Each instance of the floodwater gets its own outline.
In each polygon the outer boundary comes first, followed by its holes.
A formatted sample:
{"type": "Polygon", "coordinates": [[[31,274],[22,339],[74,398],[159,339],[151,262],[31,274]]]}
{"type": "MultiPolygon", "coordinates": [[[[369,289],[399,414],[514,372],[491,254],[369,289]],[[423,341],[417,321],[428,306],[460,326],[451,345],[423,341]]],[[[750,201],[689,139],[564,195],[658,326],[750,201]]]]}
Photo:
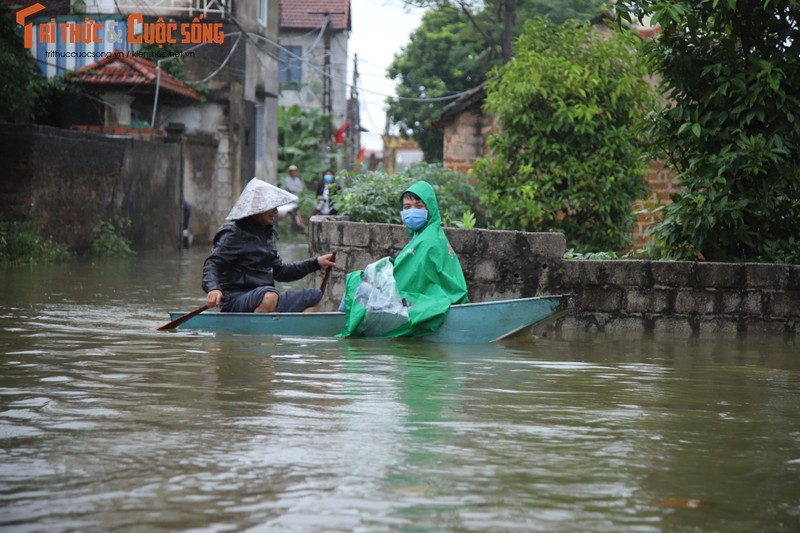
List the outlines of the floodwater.
{"type": "MultiPolygon", "coordinates": [[[[0,269],[0,531],[47,531],[200,531],[523,532],[792,531],[800,530],[800,351],[796,342],[782,339],[672,339],[580,334],[523,339],[488,345],[435,345],[424,342],[228,336],[194,332],[157,332],[172,310],[190,310],[204,303],[198,277],[206,248],[120,260],[0,269]]],[[[284,257],[304,258],[305,245],[284,245],[284,257]]]]}

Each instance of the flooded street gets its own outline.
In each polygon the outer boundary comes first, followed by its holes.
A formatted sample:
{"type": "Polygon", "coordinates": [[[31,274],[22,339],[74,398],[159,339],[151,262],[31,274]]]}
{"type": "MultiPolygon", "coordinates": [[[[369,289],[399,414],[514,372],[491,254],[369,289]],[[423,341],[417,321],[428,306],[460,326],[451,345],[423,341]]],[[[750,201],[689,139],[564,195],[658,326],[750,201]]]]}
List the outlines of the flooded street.
{"type": "MultiPolygon", "coordinates": [[[[4,300],[0,305],[0,530],[5,531],[372,531],[568,531],[796,531],[800,522],[800,345],[783,339],[679,339],[578,334],[477,345],[435,345],[427,342],[230,336],[193,332],[157,332],[172,310],[191,310],[205,302],[199,278],[206,247],[179,254],[143,255],[131,259],[28,267],[0,267],[4,300]]],[[[285,260],[306,258],[306,245],[283,245],[285,260]]],[[[306,286],[304,280],[281,288],[306,286]]]]}

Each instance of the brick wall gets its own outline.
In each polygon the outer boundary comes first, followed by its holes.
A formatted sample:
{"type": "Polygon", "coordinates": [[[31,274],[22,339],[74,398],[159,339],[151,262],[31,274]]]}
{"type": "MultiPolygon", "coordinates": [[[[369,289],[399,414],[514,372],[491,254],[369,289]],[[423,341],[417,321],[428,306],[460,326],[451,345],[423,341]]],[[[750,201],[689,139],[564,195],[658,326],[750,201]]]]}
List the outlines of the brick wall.
{"type": "Polygon", "coordinates": [[[652,214],[652,210],[661,205],[666,205],[670,203],[671,196],[679,191],[673,176],[660,162],[652,161],[645,177],[651,190],[647,198],[634,202],[633,211],[637,213],[633,234],[635,248],[643,248],[648,241],[646,233],[647,229],[660,219],[652,214]]]}
{"type": "Polygon", "coordinates": [[[473,166],[477,158],[483,156],[487,151],[486,143],[487,137],[495,126],[495,118],[491,115],[484,114],[479,109],[462,113],[456,116],[453,121],[444,127],[444,147],[443,162],[445,167],[456,172],[467,173],[473,166]]]}

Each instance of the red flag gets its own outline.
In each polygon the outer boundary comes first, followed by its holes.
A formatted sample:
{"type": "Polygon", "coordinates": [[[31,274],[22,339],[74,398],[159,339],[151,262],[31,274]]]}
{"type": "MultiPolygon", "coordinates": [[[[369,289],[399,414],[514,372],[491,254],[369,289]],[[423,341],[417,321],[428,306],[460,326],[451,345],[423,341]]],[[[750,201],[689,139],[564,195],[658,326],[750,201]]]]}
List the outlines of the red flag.
{"type": "Polygon", "coordinates": [[[359,152],[357,158],[356,167],[360,166],[362,163],[364,159],[366,152],[366,148],[362,147],[359,152]]]}
{"type": "Polygon", "coordinates": [[[347,130],[349,123],[347,119],[342,126],[334,132],[334,144],[341,144],[344,140],[344,134],[347,130]]]}

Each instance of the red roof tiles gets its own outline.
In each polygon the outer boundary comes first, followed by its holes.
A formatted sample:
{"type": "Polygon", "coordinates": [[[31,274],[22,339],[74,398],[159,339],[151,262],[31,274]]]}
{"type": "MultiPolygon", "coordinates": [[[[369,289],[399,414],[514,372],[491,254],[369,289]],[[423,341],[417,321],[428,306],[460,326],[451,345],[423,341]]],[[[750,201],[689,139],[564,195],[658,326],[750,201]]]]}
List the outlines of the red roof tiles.
{"type": "Polygon", "coordinates": [[[331,28],[335,31],[351,31],[350,0],[280,0],[280,29],[313,29],[321,27],[324,14],[329,13],[331,20],[331,28]]]}
{"type": "MultiPolygon", "coordinates": [[[[92,85],[121,86],[149,86],[155,89],[158,74],[156,65],[153,61],[117,50],[114,55],[106,57],[92,64],[84,66],[64,76],[68,81],[92,85]]],[[[181,81],[168,74],[162,69],[160,74],[159,91],[165,91],[191,99],[200,100],[200,94],[181,81]]]]}

